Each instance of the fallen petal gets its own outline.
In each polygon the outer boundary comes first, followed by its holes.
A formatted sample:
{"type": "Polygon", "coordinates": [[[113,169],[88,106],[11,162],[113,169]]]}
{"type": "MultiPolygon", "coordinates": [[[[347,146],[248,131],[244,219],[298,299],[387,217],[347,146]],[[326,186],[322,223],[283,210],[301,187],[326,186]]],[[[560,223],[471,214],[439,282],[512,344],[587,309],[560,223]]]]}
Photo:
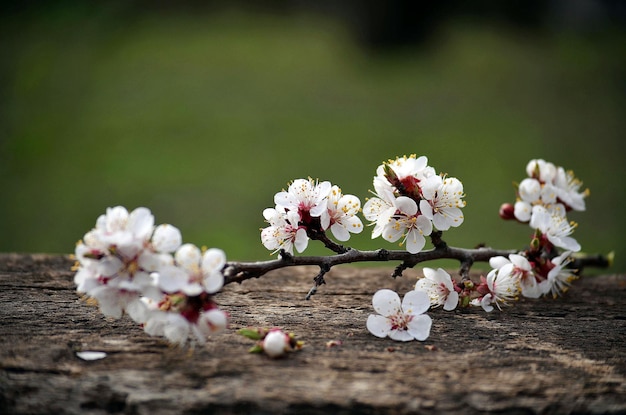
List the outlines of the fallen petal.
{"type": "Polygon", "coordinates": [[[80,352],[76,352],[76,356],[86,361],[99,360],[104,358],[108,355],[104,352],[92,351],[82,351],[80,352]]]}

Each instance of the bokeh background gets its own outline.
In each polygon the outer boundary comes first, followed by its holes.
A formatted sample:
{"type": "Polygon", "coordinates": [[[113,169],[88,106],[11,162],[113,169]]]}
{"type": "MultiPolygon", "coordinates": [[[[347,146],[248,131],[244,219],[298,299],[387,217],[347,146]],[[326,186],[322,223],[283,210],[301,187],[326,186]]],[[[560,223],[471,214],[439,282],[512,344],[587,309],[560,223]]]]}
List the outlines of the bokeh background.
{"type": "MultiPolygon", "coordinates": [[[[450,245],[472,247],[480,243],[499,248],[524,248],[530,228],[498,218],[500,203],[515,200],[513,182],[523,180],[527,161],[540,157],[573,170],[591,191],[586,212],[570,214],[580,224],[574,235],[588,253],[616,252],[615,272],[626,271],[624,161],[626,71],[624,2],[602,0],[434,2],[384,1],[306,2],[298,1],[230,2],[168,1],[46,2],[33,0],[2,7],[0,28],[0,252],[68,253],[108,206],[150,207],[159,223],[172,223],[181,229],[185,241],[225,249],[230,260],[269,259],[269,252],[261,245],[262,209],[273,206],[273,196],[293,179],[311,177],[332,182],[365,201],[377,166],[384,160],[411,153],[428,156],[431,166],[463,181],[466,193],[465,224],[443,235],[450,245]]],[[[383,240],[371,241],[368,230],[348,243],[361,249],[395,248],[383,240]]],[[[309,254],[325,253],[320,247],[310,247],[309,254]]]]}

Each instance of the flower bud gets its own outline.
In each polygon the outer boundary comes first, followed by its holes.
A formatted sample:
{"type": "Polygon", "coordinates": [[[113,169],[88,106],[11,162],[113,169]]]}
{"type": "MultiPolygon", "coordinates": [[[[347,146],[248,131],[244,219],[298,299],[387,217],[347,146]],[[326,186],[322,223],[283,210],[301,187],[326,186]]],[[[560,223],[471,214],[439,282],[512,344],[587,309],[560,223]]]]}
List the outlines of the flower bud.
{"type": "Polygon", "coordinates": [[[507,220],[511,220],[516,219],[514,213],[514,205],[510,203],[505,203],[503,204],[502,204],[499,210],[499,216],[503,219],[507,220]]]}
{"type": "Polygon", "coordinates": [[[385,163],[383,165],[383,169],[385,176],[390,183],[393,184],[397,183],[399,181],[397,176],[395,172],[392,167],[389,164],[385,163]]]}
{"type": "Polygon", "coordinates": [[[535,236],[534,236],[530,243],[530,246],[532,250],[537,251],[541,246],[541,241],[539,237],[535,236]]]}
{"type": "Polygon", "coordinates": [[[290,348],[290,339],[288,335],[281,330],[276,329],[270,331],[265,337],[262,342],[262,346],[265,353],[272,358],[276,358],[281,356],[287,352],[290,348]]]}

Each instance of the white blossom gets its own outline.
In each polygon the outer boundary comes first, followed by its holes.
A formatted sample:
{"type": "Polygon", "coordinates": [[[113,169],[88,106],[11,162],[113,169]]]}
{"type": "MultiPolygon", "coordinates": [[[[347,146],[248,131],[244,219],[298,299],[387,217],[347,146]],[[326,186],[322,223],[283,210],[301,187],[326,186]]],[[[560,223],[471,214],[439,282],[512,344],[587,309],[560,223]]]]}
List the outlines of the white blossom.
{"type": "Polygon", "coordinates": [[[575,177],[573,171],[565,171],[562,167],[558,167],[554,181],[558,198],[561,202],[570,208],[577,211],[584,211],[586,207],[584,198],[589,195],[589,190],[579,191],[583,183],[575,177]]]}
{"type": "Polygon", "coordinates": [[[548,287],[544,282],[539,280],[534,271],[532,266],[526,257],[518,254],[511,254],[508,258],[501,256],[492,257],[489,261],[491,267],[504,275],[506,274],[518,280],[521,293],[524,297],[531,298],[538,298],[545,293],[548,287]]]}
{"type": "Polygon", "coordinates": [[[441,268],[436,270],[429,268],[423,268],[424,278],[419,279],[415,286],[415,290],[425,291],[429,297],[431,306],[435,307],[442,306],[444,310],[449,311],[454,309],[458,306],[459,300],[459,294],[454,288],[454,283],[451,277],[446,271],[441,268]]]}
{"type": "Polygon", "coordinates": [[[427,293],[422,291],[408,291],[401,302],[397,293],[388,289],[383,289],[376,292],[373,297],[372,302],[374,309],[378,314],[372,314],[368,317],[366,325],[368,330],[377,337],[383,338],[389,336],[391,339],[401,341],[410,341],[414,339],[421,341],[426,340],[429,336],[432,323],[431,319],[428,315],[424,314],[429,308],[430,304],[427,293]]]}
{"type": "Polygon", "coordinates": [[[488,274],[486,278],[483,282],[486,286],[488,291],[483,296],[472,301],[471,304],[481,306],[486,312],[490,312],[494,310],[493,303],[501,310],[501,304],[505,304],[510,301],[515,300],[520,291],[519,284],[519,279],[512,272],[512,267],[505,267],[498,269],[492,269],[488,274]]]}
{"type": "Polygon", "coordinates": [[[327,210],[321,216],[321,225],[322,229],[330,229],[335,238],[340,241],[348,241],[351,233],[359,234],[363,229],[362,221],[355,215],[360,211],[361,205],[360,201],[356,196],[350,195],[343,195],[339,186],[332,186],[328,197],[327,206],[327,210]]]}
{"type": "Polygon", "coordinates": [[[396,212],[393,216],[383,231],[382,237],[390,242],[394,242],[403,237],[402,243],[406,243],[406,248],[409,253],[417,253],[421,251],[425,244],[425,236],[429,236],[432,232],[433,228],[432,223],[427,217],[419,213],[416,202],[409,197],[400,196],[395,201],[396,212]]]}
{"type": "Polygon", "coordinates": [[[329,193],[331,189],[331,182],[325,181],[320,183],[316,182],[311,179],[297,179],[292,182],[287,191],[278,192],[273,199],[276,205],[286,210],[294,212],[298,212],[301,218],[307,214],[313,217],[319,217],[326,211],[329,193]]]}
{"type": "Polygon", "coordinates": [[[552,182],[556,176],[556,171],[557,169],[555,165],[542,159],[531,159],[526,166],[526,170],[528,177],[532,178],[536,178],[542,182],[552,182]]]}
{"type": "MultiPolygon", "coordinates": [[[[457,178],[447,178],[445,179],[440,179],[440,183],[434,191],[422,192],[424,199],[421,200],[419,207],[424,216],[431,220],[437,229],[443,231],[447,230],[451,227],[458,227],[463,223],[464,217],[461,210],[466,204],[462,199],[464,196],[462,183],[457,178]]],[[[428,190],[428,187],[423,188],[428,190]]]]}
{"type": "Polygon", "coordinates": [[[205,343],[208,336],[219,332],[225,329],[227,325],[227,316],[223,311],[216,309],[200,312],[193,321],[176,312],[154,310],[150,315],[150,317],[144,326],[144,330],[148,335],[166,337],[171,343],[183,346],[189,341],[202,344],[205,343]]]}
{"type": "Polygon", "coordinates": [[[565,209],[561,204],[556,204],[549,209],[539,205],[533,206],[532,215],[530,222],[531,227],[540,231],[555,246],[575,252],[579,251],[581,247],[577,241],[571,236],[576,226],[575,222],[570,222],[565,215],[565,209]]]}
{"type": "Polygon", "coordinates": [[[516,201],[514,214],[517,220],[523,222],[527,222],[531,219],[532,213],[532,208],[536,205],[549,206],[557,202],[557,195],[556,188],[550,183],[542,183],[538,180],[534,178],[526,178],[518,185],[518,194],[520,199],[516,201]]]}
{"type": "Polygon", "coordinates": [[[464,218],[460,208],[465,206],[462,182],[455,178],[444,178],[436,174],[435,169],[427,165],[427,158],[413,155],[387,161],[378,167],[373,182],[376,196],[366,201],[363,209],[364,217],[373,224],[372,238],[382,237],[391,243],[402,239],[400,244],[406,244],[407,252],[418,253],[423,249],[426,241],[424,236],[429,236],[435,228],[439,230],[447,230],[460,225],[464,218]]]}
{"type": "Polygon", "coordinates": [[[222,250],[215,248],[208,249],[203,254],[197,246],[188,243],[181,246],[175,253],[175,265],[163,267],[160,271],[156,273],[156,280],[159,287],[166,293],[174,293],[180,291],[189,296],[195,296],[205,292],[211,294],[215,293],[222,288],[224,280],[222,269],[226,262],[226,258],[225,254],[222,250]]]}
{"type": "Polygon", "coordinates": [[[381,236],[386,240],[390,242],[395,242],[403,238],[401,243],[406,243],[407,251],[414,253],[420,252],[423,248],[425,244],[425,236],[431,235],[432,229],[432,222],[427,218],[419,213],[417,205],[414,200],[405,196],[401,196],[395,199],[392,195],[386,194],[390,201],[379,198],[373,198],[368,201],[364,208],[364,214],[367,220],[375,220],[375,228],[372,234],[372,238],[381,236]]]}
{"type": "Polygon", "coordinates": [[[548,273],[547,277],[548,287],[547,293],[550,293],[555,298],[569,289],[571,282],[578,278],[573,272],[572,270],[568,270],[566,267],[571,260],[570,256],[572,252],[566,251],[551,260],[551,264],[553,267],[548,273]]]}
{"type": "Polygon", "coordinates": [[[300,217],[297,211],[286,211],[272,208],[268,208],[263,211],[263,215],[270,226],[261,230],[261,238],[262,244],[274,254],[282,249],[292,255],[294,246],[298,252],[303,252],[308,245],[308,238],[305,228],[299,226],[300,217]]]}
{"type": "Polygon", "coordinates": [[[371,237],[374,239],[382,235],[385,228],[389,223],[396,210],[395,203],[395,198],[391,192],[382,191],[378,197],[374,197],[367,200],[363,208],[364,217],[375,225],[371,237]]]}

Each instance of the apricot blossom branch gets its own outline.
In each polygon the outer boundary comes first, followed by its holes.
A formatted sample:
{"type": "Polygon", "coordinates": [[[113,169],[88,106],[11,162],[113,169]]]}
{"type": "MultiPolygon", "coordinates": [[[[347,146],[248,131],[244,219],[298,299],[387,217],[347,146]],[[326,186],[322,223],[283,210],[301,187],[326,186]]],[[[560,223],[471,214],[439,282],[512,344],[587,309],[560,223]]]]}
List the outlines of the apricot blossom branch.
{"type": "MultiPolygon", "coordinates": [[[[375,294],[372,305],[378,314],[370,316],[365,327],[374,335],[404,341],[428,338],[432,319],[422,313],[430,306],[448,310],[475,305],[488,312],[521,298],[557,297],[566,291],[585,266],[606,267],[612,263],[612,255],[581,255],[581,245],[571,236],[577,225],[566,217],[569,211],[584,211],[588,190],[581,190],[582,183],[571,172],[540,159],[530,161],[526,167],[527,177],[517,185],[515,203],[504,203],[500,209],[500,217],[528,224],[533,231],[530,242],[525,249],[507,250],[482,247],[471,249],[447,246],[442,233],[463,224],[464,191],[461,181],[436,172],[425,157],[412,155],[386,161],[377,168],[373,183],[373,195],[363,206],[356,196],[343,194],[339,186],[311,179],[296,179],[274,196],[274,207],[262,211],[268,226],[261,230],[261,243],[278,258],[265,261],[247,262],[227,261],[225,252],[217,248],[201,249],[192,244],[183,244],[180,231],[172,225],[154,225],[154,218],[147,208],[140,207],[130,212],[121,206],[109,208],[76,246],[75,282],[79,292],[95,299],[106,316],[117,317],[127,314],[151,335],[165,336],[173,344],[202,343],[211,334],[227,328],[227,314],[218,308],[215,297],[226,285],[264,276],[274,270],[295,266],[316,266],[320,269],[306,298],[310,298],[325,281],[325,276],[335,265],[364,262],[399,262],[391,274],[394,278],[423,262],[440,259],[452,259],[460,262],[459,278],[455,279],[443,269],[422,268],[424,276],[403,299],[390,290],[381,290],[375,294]],[[363,231],[363,223],[358,216],[360,212],[373,228],[371,236],[404,246],[405,250],[360,250],[340,244],[363,231]],[[325,256],[297,256],[306,249],[310,240],[317,240],[334,254],[325,256]],[[478,281],[470,280],[470,268],[477,262],[488,262],[492,269],[478,281]],[[424,250],[428,237],[433,248],[424,250]]],[[[259,346],[270,355],[279,355],[293,343],[283,332],[270,330],[259,346]]]]}

